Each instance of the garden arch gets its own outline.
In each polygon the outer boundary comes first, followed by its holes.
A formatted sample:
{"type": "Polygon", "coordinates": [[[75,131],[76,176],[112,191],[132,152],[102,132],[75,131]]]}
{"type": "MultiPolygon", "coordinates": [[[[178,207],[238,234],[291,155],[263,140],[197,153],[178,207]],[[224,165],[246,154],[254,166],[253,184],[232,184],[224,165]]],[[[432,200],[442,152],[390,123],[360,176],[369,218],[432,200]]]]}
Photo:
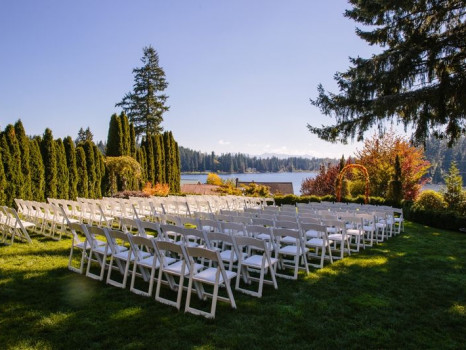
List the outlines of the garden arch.
{"type": "Polygon", "coordinates": [[[341,201],[341,197],[342,181],[344,176],[349,169],[354,168],[360,170],[363,174],[365,178],[365,204],[368,204],[369,200],[369,175],[367,169],[367,168],[362,165],[358,164],[349,164],[345,166],[344,166],[342,170],[340,172],[337,178],[337,185],[336,198],[339,203],[341,201]]]}

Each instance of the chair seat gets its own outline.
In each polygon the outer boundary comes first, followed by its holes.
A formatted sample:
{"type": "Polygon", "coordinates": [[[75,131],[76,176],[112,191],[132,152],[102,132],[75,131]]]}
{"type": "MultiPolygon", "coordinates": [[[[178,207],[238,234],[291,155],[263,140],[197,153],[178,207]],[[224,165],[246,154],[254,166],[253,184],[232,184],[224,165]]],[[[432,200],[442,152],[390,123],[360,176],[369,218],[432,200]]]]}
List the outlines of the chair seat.
{"type": "MultiPolygon", "coordinates": [[[[294,256],[299,255],[302,253],[297,251],[297,246],[295,245],[288,245],[279,249],[279,254],[288,255],[292,255],[294,256]]],[[[306,248],[303,250],[306,252],[309,250],[306,248]]]]}
{"type": "Polygon", "coordinates": [[[329,241],[324,241],[323,239],[319,238],[313,238],[309,240],[306,243],[307,246],[318,247],[323,247],[327,246],[333,242],[329,241]]]}
{"type": "Polygon", "coordinates": [[[306,238],[318,238],[320,237],[320,233],[314,230],[307,230],[305,234],[306,238]]]}
{"type": "Polygon", "coordinates": [[[347,234],[355,236],[359,236],[363,235],[363,232],[361,230],[355,229],[350,229],[346,231],[347,233],[347,234]]]}
{"type": "MultiPolygon", "coordinates": [[[[215,284],[217,271],[217,268],[206,268],[208,269],[202,271],[198,273],[193,276],[193,279],[197,281],[206,283],[215,284]]],[[[227,276],[228,280],[230,280],[236,276],[236,272],[226,270],[225,272],[227,276]]],[[[224,281],[223,276],[220,272],[219,279],[219,283],[223,283],[224,281]]]]}
{"type": "Polygon", "coordinates": [[[262,240],[270,240],[271,238],[272,237],[268,234],[262,233],[258,235],[255,237],[262,240]]]}
{"type": "Polygon", "coordinates": [[[284,237],[279,241],[284,244],[289,244],[291,245],[296,244],[296,238],[290,236],[286,236],[284,237]]]}
{"type": "MultiPolygon", "coordinates": [[[[157,258],[156,256],[151,256],[153,255],[146,257],[143,259],[137,262],[138,265],[148,268],[152,268],[154,262],[154,258],[156,260],[155,267],[155,268],[159,268],[160,266],[160,262],[157,258]]],[[[175,259],[167,257],[165,260],[167,264],[172,264],[175,260],[175,259]]]]}
{"type": "MultiPolygon", "coordinates": [[[[261,268],[262,266],[263,255],[254,255],[247,258],[241,263],[243,266],[247,266],[255,268],[261,268]]],[[[270,258],[272,265],[274,265],[277,261],[278,263],[278,259],[274,258],[270,258]]],[[[270,267],[268,262],[266,258],[264,266],[266,268],[270,267]]]]}
{"type": "Polygon", "coordinates": [[[337,241],[341,241],[345,239],[343,235],[341,234],[332,234],[328,235],[329,240],[337,241]]]}

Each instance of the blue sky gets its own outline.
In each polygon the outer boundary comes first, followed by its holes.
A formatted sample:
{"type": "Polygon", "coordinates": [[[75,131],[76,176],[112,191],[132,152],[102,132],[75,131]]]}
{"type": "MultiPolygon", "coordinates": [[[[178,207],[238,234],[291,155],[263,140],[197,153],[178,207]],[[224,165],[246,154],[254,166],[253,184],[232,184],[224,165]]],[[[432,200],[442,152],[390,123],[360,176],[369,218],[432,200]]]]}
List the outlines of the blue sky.
{"type": "Polygon", "coordinates": [[[349,56],[369,57],[377,48],[369,46],[355,35],[356,23],[344,17],[342,12],[350,6],[343,0],[320,1],[298,0],[283,1],[267,0],[234,0],[120,1],[116,0],[44,1],[8,0],[0,4],[0,128],[21,118],[28,134],[42,134],[46,127],[51,128],[55,137],[76,136],[80,127],[89,127],[97,140],[106,140],[111,115],[120,110],[113,106],[133,87],[132,68],[141,66],[142,48],[150,44],[157,50],[169,84],[168,90],[170,111],[165,114],[163,126],[172,132],[180,145],[207,152],[239,152],[257,155],[268,153],[337,157],[352,155],[361,144],[335,145],[324,142],[308,132],[306,123],[318,125],[333,121],[310,104],[309,99],[316,96],[318,82],[335,93],[334,72],[347,70],[349,56]]]}

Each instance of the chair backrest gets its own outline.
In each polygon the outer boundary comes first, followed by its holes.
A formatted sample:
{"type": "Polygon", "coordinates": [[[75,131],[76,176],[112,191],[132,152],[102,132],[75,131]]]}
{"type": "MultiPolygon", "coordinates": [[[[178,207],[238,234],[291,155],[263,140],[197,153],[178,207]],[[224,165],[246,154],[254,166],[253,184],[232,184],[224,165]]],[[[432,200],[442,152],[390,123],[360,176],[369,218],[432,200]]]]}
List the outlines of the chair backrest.
{"type": "Polygon", "coordinates": [[[199,219],[199,223],[200,227],[199,228],[205,231],[219,231],[221,230],[219,222],[215,220],[207,219],[199,219]]]}
{"type": "Polygon", "coordinates": [[[122,231],[110,229],[105,229],[107,240],[107,241],[112,252],[112,254],[115,254],[119,252],[118,246],[121,246],[117,240],[121,240],[123,245],[126,243],[128,246],[130,243],[128,236],[131,233],[126,233],[122,231]]]}
{"type": "Polygon", "coordinates": [[[239,250],[242,250],[242,247],[246,247],[245,246],[257,249],[263,251],[269,252],[268,248],[265,241],[260,239],[249,237],[239,236],[235,236],[234,239],[239,250]]]}
{"type": "Polygon", "coordinates": [[[161,233],[165,240],[171,240],[178,241],[182,239],[182,231],[185,229],[181,227],[173,225],[162,224],[161,223],[160,228],[161,233]]]}
{"type": "Polygon", "coordinates": [[[305,223],[301,225],[302,231],[305,232],[313,231],[313,232],[317,233],[317,237],[327,240],[328,238],[327,231],[327,227],[324,225],[313,223],[305,223]]]}
{"type": "Polygon", "coordinates": [[[122,231],[128,232],[132,232],[132,230],[137,229],[139,230],[139,226],[138,221],[139,220],[135,219],[124,217],[120,217],[119,219],[122,231]]]}
{"type": "Polygon", "coordinates": [[[284,228],[289,229],[298,230],[300,229],[299,224],[296,220],[294,221],[290,221],[279,220],[275,221],[275,228],[284,228]]]}
{"type": "Polygon", "coordinates": [[[220,222],[221,231],[224,233],[227,233],[231,235],[247,235],[246,231],[245,226],[243,223],[225,222],[220,222]]]}
{"type": "Polygon", "coordinates": [[[141,253],[144,252],[149,252],[153,255],[159,256],[156,245],[156,240],[153,238],[144,237],[140,236],[128,235],[129,242],[133,253],[136,260],[139,261],[141,260],[146,256],[141,253]]]}
{"type": "Polygon", "coordinates": [[[272,231],[273,234],[276,239],[278,240],[284,237],[288,237],[287,236],[294,238],[298,240],[301,240],[302,236],[301,237],[301,232],[296,230],[285,228],[273,228],[272,231]]]}
{"type": "Polygon", "coordinates": [[[252,218],[252,225],[256,225],[272,227],[274,226],[274,221],[273,219],[259,218],[252,218]]]}
{"type": "Polygon", "coordinates": [[[107,239],[106,230],[106,228],[88,225],[84,225],[86,226],[86,230],[84,232],[86,236],[86,238],[90,246],[95,250],[98,246],[97,237],[105,237],[103,238],[107,239]]]}
{"type": "Polygon", "coordinates": [[[140,221],[137,221],[139,231],[139,235],[145,237],[155,236],[159,236],[160,234],[160,224],[156,222],[143,221],[139,220],[140,221]]]}
{"type": "Polygon", "coordinates": [[[261,234],[264,235],[270,235],[268,236],[272,237],[272,227],[268,227],[260,225],[247,225],[246,228],[249,236],[254,237],[256,237],[261,234]]]}

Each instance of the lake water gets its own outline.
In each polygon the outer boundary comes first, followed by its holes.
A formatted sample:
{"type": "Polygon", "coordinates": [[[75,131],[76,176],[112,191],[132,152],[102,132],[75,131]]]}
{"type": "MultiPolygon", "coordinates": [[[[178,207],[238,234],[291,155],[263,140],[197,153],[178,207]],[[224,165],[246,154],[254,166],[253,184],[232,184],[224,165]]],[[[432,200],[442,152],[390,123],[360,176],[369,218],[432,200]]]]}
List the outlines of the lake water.
{"type": "MultiPolygon", "coordinates": [[[[238,178],[239,181],[246,182],[292,182],[293,188],[295,194],[300,195],[301,184],[303,180],[310,177],[313,178],[316,176],[317,172],[283,172],[281,173],[251,173],[243,174],[245,173],[231,174],[218,174],[223,179],[234,179],[238,178]]],[[[207,178],[207,174],[197,174],[193,175],[189,174],[182,174],[181,177],[182,182],[189,183],[205,183],[207,178]]]]}

